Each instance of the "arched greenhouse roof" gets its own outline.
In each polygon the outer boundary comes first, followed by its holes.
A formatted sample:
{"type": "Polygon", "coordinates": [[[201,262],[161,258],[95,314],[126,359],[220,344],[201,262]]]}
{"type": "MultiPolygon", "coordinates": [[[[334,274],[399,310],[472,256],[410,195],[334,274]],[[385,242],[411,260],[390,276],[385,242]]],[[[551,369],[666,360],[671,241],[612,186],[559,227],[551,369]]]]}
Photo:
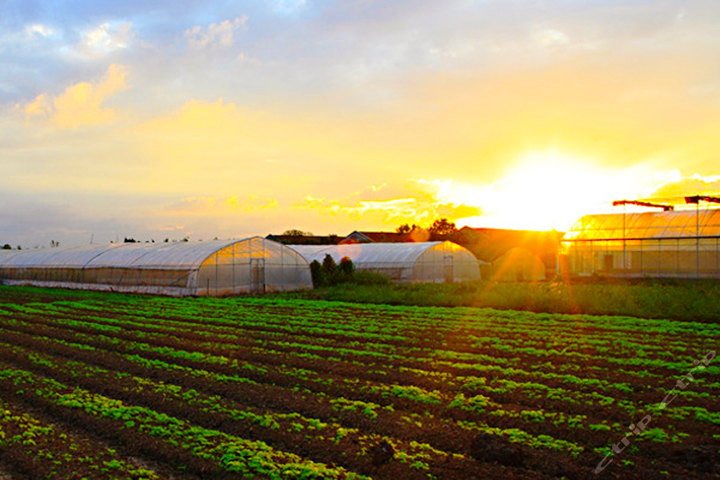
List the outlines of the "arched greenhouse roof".
{"type": "Polygon", "coordinates": [[[690,210],[637,213],[627,213],[586,215],[579,219],[564,236],[564,241],[585,241],[629,239],[654,239],[677,238],[715,237],[720,236],[720,209],[702,209],[698,211],[690,210]]]}
{"type": "Polygon", "coordinates": [[[344,257],[348,257],[355,263],[389,263],[412,264],[424,253],[429,249],[447,242],[433,241],[435,242],[401,243],[360,243],[336,245],[289,245],[299,253],[309,262],[316,260],[322,263],[325,256],[329,254],[338,261],[344,257]]]}
{"type": "Polygon", "coordinates": [[[219,250],[236,243],[244,242],[251,238],[237,240],[220,240],[189,242],[147,243],[123,243],[66,248],[62,247],[56,248],[15,251],[11,254],[0,256],[0,266],[23,268],[95,268],[112,267],[153,268],[186,270],[198,268],[209,257],[219,250]]]}
{"type": "Polygon", "coordinates": [[[279,243],[256,236],[238,240],[217,240],[202,242],[129,243],[75,247],[26,250],[0,255],[0,282],[12,285],[29,285],[174,295],[209,295],[216,296],[263,293],[308,288],[312,287],[309,265],[299,253],[279,243]]]}

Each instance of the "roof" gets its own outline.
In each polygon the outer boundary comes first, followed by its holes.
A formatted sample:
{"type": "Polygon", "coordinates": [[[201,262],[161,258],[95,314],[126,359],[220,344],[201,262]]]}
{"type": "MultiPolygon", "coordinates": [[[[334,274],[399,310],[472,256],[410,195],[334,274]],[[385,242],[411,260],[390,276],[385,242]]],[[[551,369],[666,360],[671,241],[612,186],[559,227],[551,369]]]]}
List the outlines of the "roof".
{"type": "Polygon", "coordinates": [[[215,252],[225,247],[259,237],[252,237],[239,240],[216,240],[201,242],[135,243],[124,243],[65,248],[56,248],[13,251],[13,255],[4,255],[0,257],[0,267],[37,268],[88,268],[121,267],[168,269],[182,270],[199,268],[202,263],[215,252]]]}
{"type": "Polygon", "coordinates": [[[330,245],[339,243],[343,238],[336,235],[321,236],[313,235],[279,235],[269,234],[264,238],[287,245],[292,244],[315,245],[330,245]]]}
{"type": "Polygon", "coordinates": [[[417,242],[416,234],[414,237],[411,232],[405,233],[392,232],[374,231],[354,231],[339,243],[370,243],[368,242],[385,243],[412,242],[417,242]]]}
{"type": "Polygon", "coordinates": [[[699,233],[699,237],[715,237],[720,236],[720,209],[703,209],[701,210],[688,210],[638,213],[586,215],[578,220],[565,235],[564,241],[582,241],[622,239],[695,238],[699,233]]]}
{"type": "Polygon", "coordinates": [[[447,242],[421,242],[419,243],[377,243],[347,244],[327,246],[303,245],[293,245],[289,246],[299,253],[309,262],[316,260],[322,263],[325,255],[330,254],[335,260],[347,257],[357,264],[368,263],[413,263],[425,252],[429,249],[447,242]]]}

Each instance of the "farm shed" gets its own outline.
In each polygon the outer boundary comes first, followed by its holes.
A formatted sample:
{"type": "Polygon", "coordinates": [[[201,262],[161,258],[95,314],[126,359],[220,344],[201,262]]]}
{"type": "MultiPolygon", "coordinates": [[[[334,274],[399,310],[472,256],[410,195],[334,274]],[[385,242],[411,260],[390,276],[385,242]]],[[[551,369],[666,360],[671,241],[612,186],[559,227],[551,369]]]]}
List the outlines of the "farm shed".
{"type": "Polygon", "coordinates": [[[405,283],[466,281],[480,278],[478,261],[470,251],[449,241],[437,242],[403,243],[361,243],[323,246],[307,245],[292,245],[291,247],[303,256],[309,263],[316,259],[320,264],[328,253],[338,264],[343,257],[350,258],[358,271],[368,271],[385,275],[395,282],[405,283]]]}
{"type": "Polygon", "coordinates": [[[497,281],[537,281],[546,279],[546,269],[545,265],[539,257],[529,250],[519,247],[512,247],[503,254],[497,257],[492,263],[492,268],[491,279],[497,281]]]}
{"type": "Polygon", "coordinates": [[[573,276],[601,275],[605,276],[632,277],[715,278],[720,278],[720,209],[689,210],[637,213],[588,215],[583,217],[566,233],[561,246],[560,266],[563,273],[573,276]]]}
{"type": "Polygon", "coordinates": [[[302,256],[286,246],[257,236],[240,240],[219,240],[200,242],[130,243],[17,251],[12,254],[0,256],[0,283],[158,294],[177,296],[201,295],[218,296],[312,288],[309,266],[302,256]]]}

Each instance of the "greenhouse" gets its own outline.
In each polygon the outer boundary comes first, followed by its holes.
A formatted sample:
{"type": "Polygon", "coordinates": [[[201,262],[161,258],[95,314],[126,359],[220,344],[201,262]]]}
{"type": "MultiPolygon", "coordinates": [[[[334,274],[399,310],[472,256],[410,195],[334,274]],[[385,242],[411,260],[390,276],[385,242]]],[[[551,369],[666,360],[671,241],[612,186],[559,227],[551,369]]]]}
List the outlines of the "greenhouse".
{"type": "Polygon", "coordinates": [[[573,276],[597,275],[627,277],[720,278],[720,209],[689,210],[620,214],[587,215],[581,218],[566,234],[562,241],[560,263],[563,273],[573,276]]]}
{"type": "Polygon", "coordinates": [[[406,283],[435,282],[435,283],[474,280],[480,278],[478,261],[470,251],[454,243],[448,241],[436,242],[402,243],[365,243],[334,245],[292,245],[291,247],[301,254],[309,263],[315,260],[322,263],[326,255],[330,255],[337,264],[346,256],[352,260],[356,270],[378,273],[390,278],[393,282],[406,283]]]}
{"type": "Polygon", "coordinates": [[[92,245],[74,248],[56,248],[18,251],[0,256],[0,283],[15,285],[29,285],[184,296],[219,296],[260,293],[311,288],[312,284],[308,262],[295,251],[281,244],[259,237],[252,237],[240,240],[218,240],[201,242],[125,243],[103,245],[92,245]]]}

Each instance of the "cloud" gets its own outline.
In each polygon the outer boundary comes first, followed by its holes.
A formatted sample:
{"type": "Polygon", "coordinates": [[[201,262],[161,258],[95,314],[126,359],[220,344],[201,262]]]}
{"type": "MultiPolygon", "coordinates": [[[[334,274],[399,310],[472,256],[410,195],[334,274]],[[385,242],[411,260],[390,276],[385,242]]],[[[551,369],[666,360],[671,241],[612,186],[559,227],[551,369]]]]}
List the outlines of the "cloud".
{"type": "Polygon", "coordinates": [[[720,175],[711,175],[705,176],[697,174],[686,176],[681,176],[679,172],[675,172],[675,177],[656,190],[651,196],[654,199],[675,202],[682,202],[685,196],[698,195],[716,196],[720,195],[720,175]]]}
{"type": "Polygon", "coordinates": [[[132,22],[112,23],[106,22],[84,32],[83,31],[82,38],[81,51],[92,56],[101,56],[119,49],[123,49],[128,47],[134,35],[132,28],[132,22]]]}
{"type": "Polygon", "coordinates": [[[127,73],[124,67],[112,64],[108,69],[103,79],[98,82],[81,82],[69,87],[60,95],[50,100],[47,94],[39,94],[34,101],[25,105],[24,111],[28,117],[49,117],[59,128],[70,129],[86,125],[94,125],[112,122],[115,118],[116,114],[114,109],[102,106],[105,99],[117,92],[127,88],[125,80],[127,73]]]}
{"type": "Polygon", "coordinates": [[[310,210],[326,215],[344,217],[354,221],[362,220],[366,224],[400,225],[404,223],[431,224],[435,219],[443,217],[453,220],[481,215],[479,207],[444,201],[437,197],[437,191],[423,182],[409,182],[404,186],[372,186],[339,199],[318,198],[308,195],[301,201],[294,204],[294,208],[301,210],[310,210]]]}
{"type": "Polygon", "coordinates": [[[27,104],[24,109],[26,115],[31,116],[45,116],[49,115],[52,110],[52,105],[48,99],[46,94],[39,94],[33,102],[27,104]]]}
{"type": "Polygon", "coordinates": [[[545,29],[536,32],[535,37],[538,42],[542,45],[546,47],[557,47],[566,45],[569,43],[569,39],[567,35],[561,31],[553,29],[545,29]]]}
{"type": "Polygon", "coordinates": [[[191,48],[198,50],[207,48],[220,47],[229,47],[234,44],[235,34],[237,30],[246,28],[248,18],[246,14],[233,20],[226,19],[218,23],[213,23],[204,28],[197,25],[185,31],[185,36],[191,48]]]}
{"type": "Polygon", "coordinates": [[[25,27],[25,31],[27,35],[31,37],[35,36],[46,37],[50,37],[56,34],[56,30],[53,28],[43,24],[37,23],[25,27]]]}
{"type": "Polygon", "coordinates": [[[169,204],[164,207],[164,211],[171,215],[203,216],[210,215],[227,215],[266,209],[278,208],[278,201],[272,198],[266,197],[262,197],[252,194],[242,197],[232,195],[223,197],[219,196],[195,196],[183,198],[176,202],[169,204]]]}

